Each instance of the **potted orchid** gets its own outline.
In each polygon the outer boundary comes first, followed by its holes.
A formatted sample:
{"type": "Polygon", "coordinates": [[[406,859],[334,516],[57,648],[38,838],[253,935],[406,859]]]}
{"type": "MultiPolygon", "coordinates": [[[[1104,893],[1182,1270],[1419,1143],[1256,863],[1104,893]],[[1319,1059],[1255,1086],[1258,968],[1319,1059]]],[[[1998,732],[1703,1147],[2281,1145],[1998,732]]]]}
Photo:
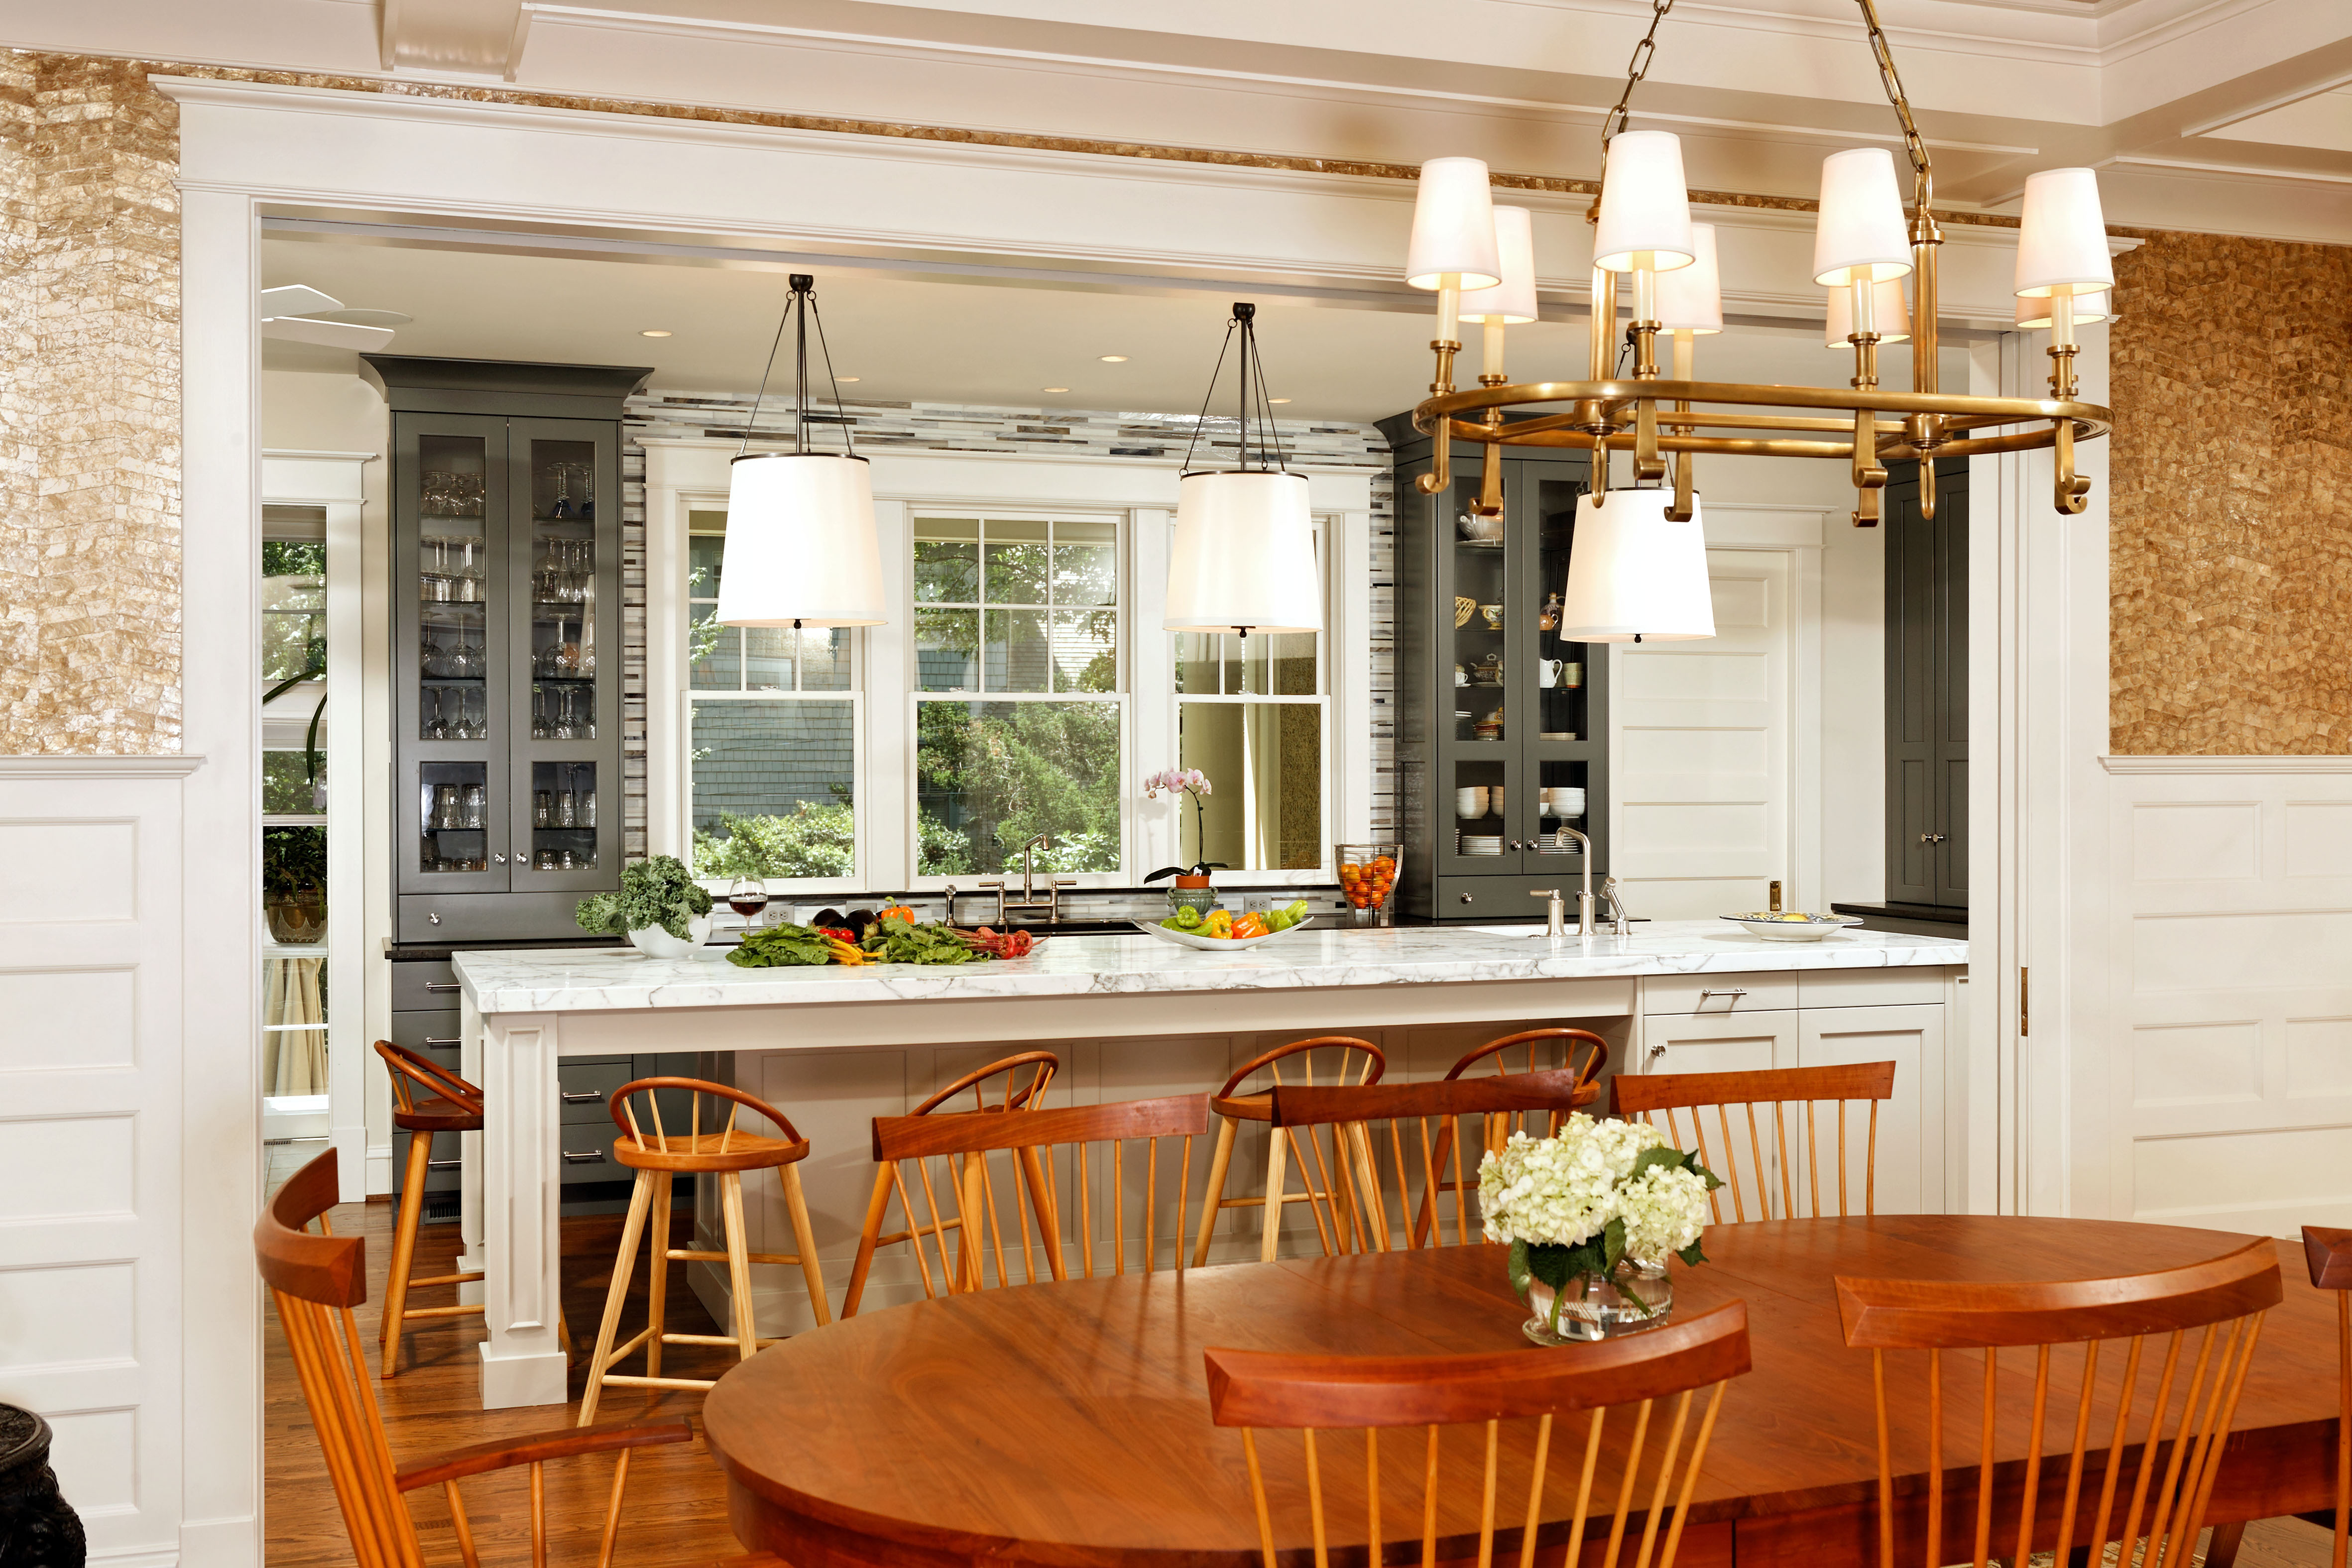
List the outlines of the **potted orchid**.
{"type": "MultiPolygon", "coordinates": [[[[1155,870],[1143,879],[1147,885],[1166,877],[1175,878],[1170,897],[1171,908],[1191,907],[1205,913],[1216,905],[1210,873],[1223,868],[1223,862],[1211,862],[1203,859],[1189,867],[1169,866],[1155,870]]],[[[1196,849],[1205,846],[1205,799],[1213,792],[1210,781],[1202,770],[1170,768],[1151,774],[1143,780],[1145,798],[1157,800],[1161,794],[1191,796],[1196,810],[1195,829],[1196,849]]]]}
{"type": "Polygon", "coordinates": [[[1713,1211],[1709,1193],[1723,1184],[1691,1154],[1672,1148],[1659,1129],[1643,1123],[1595,1119],[1577,1112],[1550,1137],[1536,1140],[1516,1132],[1502,1148],[1486,1152],[1479,1170],[1480,1205],[1487,1240],[1509,1245],[1508,1270],[1513,1286],[1535,1313],[1523,1326],[1528,1339],[1544,1345],[1593,1340],[1662,1325],[1671,1312],[1670,1256],[1692,1267],[1705,1260],[1699,1239],[1713,1211]]]}

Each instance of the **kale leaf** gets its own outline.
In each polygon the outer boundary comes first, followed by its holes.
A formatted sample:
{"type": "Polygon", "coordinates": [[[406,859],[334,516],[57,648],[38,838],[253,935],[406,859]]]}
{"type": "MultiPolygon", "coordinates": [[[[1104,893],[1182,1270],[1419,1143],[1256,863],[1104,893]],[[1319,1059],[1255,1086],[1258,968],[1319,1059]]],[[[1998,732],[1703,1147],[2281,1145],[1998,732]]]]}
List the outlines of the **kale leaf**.
{"type": "Polygon", "coordinates": [[[713,899],[694,880],[688,868],[674,857],[656,856],[624,868],[619,892],[593,895],[579,902],[575,917],[582,929],[596,934],[626,935],[629,931],[658,926],[680,940],[691,939],[690,919],[709,913],[713,899]]]}

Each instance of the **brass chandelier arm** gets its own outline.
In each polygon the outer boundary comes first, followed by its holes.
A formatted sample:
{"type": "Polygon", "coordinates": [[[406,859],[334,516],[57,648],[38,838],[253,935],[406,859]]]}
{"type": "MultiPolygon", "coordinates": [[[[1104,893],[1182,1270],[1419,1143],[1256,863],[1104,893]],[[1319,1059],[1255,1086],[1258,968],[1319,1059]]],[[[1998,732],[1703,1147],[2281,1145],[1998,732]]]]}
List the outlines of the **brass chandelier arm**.
{"type": "MultiPolygon", "coordinates": [[[[1808,440],[1790,437],[1762,439],[1662,434],[1658,445],[1662,453],[1851,461],[1853,441],[1808,440]]],[[[2095,438],[2106,427],[2088,419],[2042,423],[2026,430],[2000,435],[1944,441],[1931,449],[1937,459],[2048,449],[2059,445],[2058,427],[2062,423],[2074,440],[2095,438]]],[[[1516,424],[1509,443],[1497,443],[1491,427],[1458,421],[1449,423],[1452,437],[1465,442],[1591,451],[1600,443],[1612,452],[1637,450],[1638,436],[1629,429],[1601,437],[1579,429],[1554,427],[1524,437],[1516,424]]],[[[1885,433],[1875,444],[1878,462],[1918,460],[1927,455],[1895,433],[1885,433]]]]}
{"type": "MultiPolygon", "coordinates": [[[[1614,411],[1648,400],[1769,407],[1832,409],[1850,415],[1856,411],[1897,414],[1933,413],[1994,423],[2072,419],[2104,433],[2112,425],[2112,412],[2099,405],[2045,398],[2000,398],[1912,392],[1660,380],[1646,382],[1532,382],[1485,388],[1426,399],[1413,411],[1416,428],[1427,433],[1439,418],[1457,418],[1469,411],[1545,403],[1598,402],[1614,411]]],[[[1485,438],[1510,443],[1519,424],[1504,425],[1505,434],[1485,438]]]]}

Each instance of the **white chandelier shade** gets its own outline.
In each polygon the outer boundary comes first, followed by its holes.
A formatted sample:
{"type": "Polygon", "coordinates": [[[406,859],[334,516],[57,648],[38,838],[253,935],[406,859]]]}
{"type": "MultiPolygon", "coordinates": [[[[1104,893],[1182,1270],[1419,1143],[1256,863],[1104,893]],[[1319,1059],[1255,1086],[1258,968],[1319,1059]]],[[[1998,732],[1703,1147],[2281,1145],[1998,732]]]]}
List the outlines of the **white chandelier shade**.
{"type": "Polygon", "coordinates": [[[1175,632],[1321,632],[1323,614],[1307,476],[1279,470],[1228,470],[1184,474],[1180,481],[1179,506],[1168,578],[1163,629],[1175,632]]]}
{"type": "Polygon", "coordinates": [[[1659,324],[1663,329],[1706,335],[1723,331],[1716,226],[1706,224],[1691,225],[1694,260],[1690,266],[1660,274],[1654,285],[1659,324]]]}
{"type": "Polygon", "coordinates": [[[730,467],[730,502],[716,619],[722,624],[752,627],[834,627],[885,624],[887,617],[868,461],[839,453],[775,453],[739,455],[730,467]]]}
{"type": "Polygon", "coordinates": [[[1449,156],[1429,161],[1421,165],[1407,263],[1407,280],[1412,287],[1431,289],[1450,286],[1465,289],[1486,288],[1502,281],[1487,166],[1482,159],[1449,156]]]}
{"type": "Polygon", "coordinates": [[[2115,282],[2095,170],[2077,167],[2042,171],[2029,175],[2025,183],[2013,292],[2021,297],[2077,296],[2105,292],[2115,282]]]}
{"type": "Polygon", "coordinates": [[[1594,243],[1595,266],[1615,273],[1644,269],[1660,272],[1687,268],[1696,257],[1679,136],[1664,131],[1628,131],[1620,132],[1609,142],[1594,243]]]}
{"type": "MultiPolygon", "coordinates": [[[[1907,340],[1910,337],[1910,318],[1902,280],[1890,279],[1873,285],[1873,317],[1881,345],[1907,340]]],[[[1825,347],[1835,350],[1851,350],[1853,301],[1851,287],[1832,288],[1827,293],[1825,347]]]]}
{"type": "MultiPolygon", "coordinates": [[[[2112,308],[2112,291],[2073,297],[2072,320],[2076,327],[2109,320],[2116,314],[2112,308]]],[[[2025,330],[2047,330],[2053,327],[2053,309],[2050,297],[2019,297],[2016,301],[2016,326],[2025,330]]]]}
{"type": "Polygon", "coordinates": [[[1460,298],[1459,316],[1463,320],[1478,320],[1490,325],[1525,324],[1538,319],[1532,244],[1532,213],[1524,207],[1499,205],[1492,208],[1496,250],[1503,280],[1494,287],[1465,290],[1460,298]]]}
{"type": "Polygon", "coordinates": [[[1913,270],[1911,247],[1891,152],[1882,147],[1845,150],[1823,159],[1813,261],[1814,281],[1824,286],[1847,286],[1858,281],[1879,282],[1900,277],[1913,270]]]}
{"type": "Polygon", "coordinates": [[[1675,493],[1663,489],[1631,489],[1578,498],[1558,634],[1562,640],[1598,643],[1700,640],[1716,636],[1700,507],[1694,496],[1689,521],[1677,523],[1665,517],[1675,493]]]}

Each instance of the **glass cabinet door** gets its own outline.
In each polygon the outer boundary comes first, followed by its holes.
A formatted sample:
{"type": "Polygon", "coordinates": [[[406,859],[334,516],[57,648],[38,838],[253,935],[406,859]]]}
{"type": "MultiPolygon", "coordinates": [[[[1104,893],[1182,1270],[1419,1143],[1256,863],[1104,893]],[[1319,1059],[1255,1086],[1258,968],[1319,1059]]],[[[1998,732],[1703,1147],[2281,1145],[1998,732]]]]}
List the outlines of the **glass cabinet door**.
{"type": "Polygon", "coordinates": [[[401,792],[400,884],[404,893],[493,891],[507,886],[506,780],[490,763],[504,720],[500,646],[505,620],[503,420],[454,416],[426,422],[395,455],[394,531],[397,706],[409,769],[401,792]]]}
{"type": "Polygon", "coordinates": [[[610,425],[559,418],[509,421],[512,482],[510,567],[517,583],[513,637],[515,705],[513,841],[519,846],[511,885],[519,892],[608,887],[620,862],[618,773],[604,762],[618,752],[618,465],[610,425]]]}
{"type": "Polygon", "coordinates": [[[1508,683],[1517,674],[1509,653],[1515,632],[1506,517],[1481,517],[1469,508],[1478,488],[1475,466],[1447,495],[1435,497],[1440,602],[1437,646],[1450,649],[1451,679],[1452,725],[1437,724],[1439,770],[1433,859],[1440,876],[1517,871],[1524,834],[1514,828],[1512,788],[1516,780],[1515,704],[1508,683]]]}
{"type": "Polygon", "coordinates": [[[1584,487],[1577,481],[1545,477],[1522,486],[1513,522],[1527,529],[1527,549],[1518,558],[1524,575],[1514,586],[1515,612],[1526,617],[1525,635],[1517,641],[1525,663],[1512,676],[1524,698],[1530,730],[1522,738],[1521,798],[1511,815],[1512,834],[1526,845],[1523,870],[1581,877],[1584,847],[1568,831],[1597,836],[1601,804],[1593,795],[1605,785],[1596,762],[1607,737],[1593,733],[1601,714],[1591,696],[1598,688],[1592,660],[1607,658],[1607,646],[1567,641],[1559,637],[1560,601],[1568,574],[1575,506],[1584,487]]]}

